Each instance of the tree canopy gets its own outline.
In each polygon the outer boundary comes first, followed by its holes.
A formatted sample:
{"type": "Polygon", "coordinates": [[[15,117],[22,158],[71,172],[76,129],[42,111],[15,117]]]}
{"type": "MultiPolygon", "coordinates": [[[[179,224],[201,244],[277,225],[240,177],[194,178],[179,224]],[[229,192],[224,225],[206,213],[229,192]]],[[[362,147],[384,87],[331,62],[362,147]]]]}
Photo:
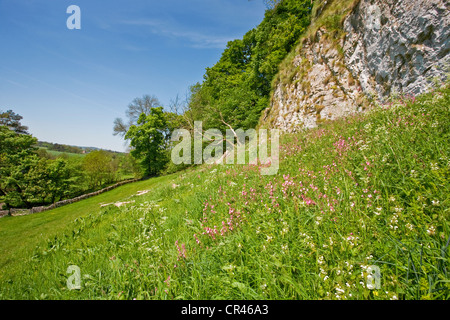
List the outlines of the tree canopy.
{"type": "Polygon", "coordinates": [[[58,159],[54,161],[42,158],[37,155],[35,145],[38,139],[26,134],[20,134],[12,130],[5,126],[0,126],[0,196],[3,196],[8,206],[15,207],[30,207],[36,204],[41,204],[47,202],[53,202],[60,199],[70,193],[71,187],[70,181],[71,177],[70,170],[64,160],[58,159]]]}
{"type": "Polygon", "coordinates": [[[253,128],[257,125],[262,111],[268,107],[272,81],[278,71],[278,66],[285,57],[298,42],[301,34],[305,31],[310,22],[311,0],[284,0],[282,1],[270,1],[272,9],[267,9],[264,19],[258,27],[247,32],[242,39],[238,39],[229,42],[220,59],[214,66],[206,70],[203,83],[194,85],[191,89],[191,97],[189,103],[190,116],[195,116],[197,120],[203,120],[205,129],[214,127],[226,129],[223,120],[235,128],[240,127],[244,129],[253,128]]]}
{"type": "Polygon", "coordinates": [[[136,158],[141,160],[141,164],[146,175],[150,176],[157,175],[164,167],[168,160],[166,149],[168,140],[170,133],[168,121],[167,117],[163,110],[163,107],[154,107],[150,109],[148,116],[145,112],[140,115],[136,125],[131,126],[125,136],[125,139],[130,139],[130,144],[133,148],[131,154],[136,158]]]}
{"type": "Polygon", "coordinates": [[[27,130],[29,130],[27,126],[22,125],[20,121],[24,118],[11,110],[7,110],[6,112],[2,112],[0,109],[0,126],[5,126],[11,130],[12,130],[17,133],[22,134],[28,134],[27,130]]]}

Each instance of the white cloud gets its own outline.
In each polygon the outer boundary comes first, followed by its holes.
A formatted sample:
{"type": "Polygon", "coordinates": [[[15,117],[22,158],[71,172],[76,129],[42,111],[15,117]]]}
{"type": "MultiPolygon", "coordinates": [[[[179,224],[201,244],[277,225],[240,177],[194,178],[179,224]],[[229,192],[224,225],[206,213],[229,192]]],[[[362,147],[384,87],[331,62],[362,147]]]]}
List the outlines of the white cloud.
{"type": "Polygon", "coordinates": [[[143,20],[127,20],[119,22],[122,24],[143,27],[149,27],[151,33],[171,38],[186,40],[192,48],[216,48],[223,49],[228,42],[239,37],[236,36],[223,36],[208,34],[190,30],[182,26],[177,26],[173,23],[168,23],[168,22],[156,19],[147,19],[143,20]]]}

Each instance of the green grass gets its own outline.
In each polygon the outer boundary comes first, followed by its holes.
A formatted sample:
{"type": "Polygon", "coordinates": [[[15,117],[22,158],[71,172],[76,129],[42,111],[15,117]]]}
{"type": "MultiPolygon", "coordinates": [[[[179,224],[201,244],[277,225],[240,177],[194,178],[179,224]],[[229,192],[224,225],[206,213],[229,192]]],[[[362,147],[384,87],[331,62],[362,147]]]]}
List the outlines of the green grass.
{"type": "Polygon", "coordinates": [[[149,189],[158,188],[160,183],[168,180],[172,177],[169,176],[143,181],[122,186],[101,195],[52,210],[27,216],[11,217],[0,218],[0,281],[7,274],[14,274],[23,262],[23,258],[31,254],[37,244],[46,243],[48,239],[52,238],[68,230],[71,231],[73,227],[73,221],[78,218],[82,218],[90,214],[99,210],[101,203],[109,203],[118,201],[118,199],[126,199],[135,195],[137,191],[149,189]]]}
{"type": "Polygon", "coordinates": [[[95,198],[38,215],[0,220],[1,261],[0,298],[7,299],[450,299],[449,257],[450,227],[449,223],[450,123],[450,88],[446,88],[415,99],[403,99],[363,114],[324,124],[315,130],[281,136],[280,171],[276,176],[260,176],[259,166],[204,166],[172,175],[125,186],[95,198]],[[81,273],[81,290],[68,290],[66,269],[72,265],[79,266],[81,273]],[[381,288],[375,291],[367,287],[369,266],[379,267],[381,274],[381,288]],[[136,201],[120,207],[111,206],[100,208],[99,202],[136,201]],[[136,191],[151,189],[147,194],[130,198],[136,191]],[[15,244],[7,248],[9,240],[15,244]]]}
{"type": "Polygon", "coordinates": [[[54,151],[55,150],[50,150],[46,148],[39,148],[45,150],[46,152],[52,156],[57,157],[65,157],[67,156],[69,158],[75,157],[78,158],[82,158],[86,155],[84,154],[73,153],[54,151]]]}

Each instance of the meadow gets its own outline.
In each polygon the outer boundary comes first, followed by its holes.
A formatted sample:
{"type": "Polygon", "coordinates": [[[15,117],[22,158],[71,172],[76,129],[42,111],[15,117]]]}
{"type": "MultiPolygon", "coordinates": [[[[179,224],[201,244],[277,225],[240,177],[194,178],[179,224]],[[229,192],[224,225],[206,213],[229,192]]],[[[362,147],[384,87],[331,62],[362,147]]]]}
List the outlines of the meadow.
{"type": "Polygon", "coordinates": [[[51,150],[44,148],[39,148],[43,150],[44,150],[50,155],[55,158],[60,157],[67,158],[71,158],[73,157],[78,158],[82,158],[86,155],[82,154],[72,153],[67,152],[63,152],[59,151],[51,150]]]}
{"type": "Polygon", "coordinates": [[[367,112],[332,122],[323,123],[317,129],[281,136],[280,169],[276,176],[262,176],[257,165],[204,165],[173,174],[128,185],[75,204],[31,216],[0,218],[0,299],[322,299],[450,299],[449,255],[450,231],[449,219],[450,127],[450,90],[448,86],[419,97],[400,97],[367,112]],[[81,289],[68,290],[68,266],[78,266],[81,272],[81,289]],[[380,269],[380,286],[377,290],[367,286],[370,265],[380,269]]]}

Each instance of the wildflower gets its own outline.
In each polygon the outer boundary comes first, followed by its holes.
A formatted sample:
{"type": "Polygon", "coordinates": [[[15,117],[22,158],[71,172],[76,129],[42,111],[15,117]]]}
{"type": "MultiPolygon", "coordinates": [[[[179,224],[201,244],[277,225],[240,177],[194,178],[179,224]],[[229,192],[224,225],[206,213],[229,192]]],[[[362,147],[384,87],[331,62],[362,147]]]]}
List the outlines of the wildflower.
{"type": "Polygon", "coordinates": [[[201,242],[199,240],[196,234],[194,234],[194,238],[195,238],[197,244],[200,245],[201,242]]]}
{"type": "Polygon", "coordinates": [[[432,200],[432,205],[435,206],[439,206],[439,202],[440,204],[439,200],[434,201],[436,200],[432,200]]]}
{"type": "Polygon", "coordinates": [[[430,226],[427,230],[427,233],[430,235],[435,235],[435,231],[436,231],[434,226],[430,226]]]}
{"type": "Polygon", "coordinates": [[[382,210],[382,208],[380,207],[378,207],[377,206],[376,211],[374,211],[375,216],[376,215],[380,215],[382,210]]]}
{"type": "Polygon", "coordinates": [[[435,171],[439,170],[438,164],[435,162],[433,162],[429,165],[431,166],[431,170],[435,171]]]}
{"type": "Polygon", "coordinates": [[[395,230],[398,229],[398,225],[397,227],[398,221],[398,216],[394,214],[394,215],[390,220],[390,224],[389,226],[390,228],[395,230]]]}
{"type": "Polygon", "coordinates": [[[316,224],[319,225],[321,220],[322,220],[322,217],[321,216],[317,216],[316,219],[316,224]]]}
{"type": "Polygon", "coordinates": [[[394,200],[396,200],[394,196],[390,196],[389,201],[394,202],[396,201],[394,200]]]}
{"type": "Polygon", "coordinates": [[[274,237],[268,236],[267,235],[267,240],[265,241],[270,242],[271,242],[273,238],[274,237]]]}
{"type": "Polygon", "coordinates": [[[395,295],[394,294],[390,300],[398,300],[398,297],[395,295]]]}
{"type": "Polygon", "coordinates": [[[342,288],[336,287],[338,288],[334,289],[340,293],[345,293],[345,290],[341,289],[342,288]]]}
{"type": "Polygon", "coordinates": [[[175,244],[177,248],[178,253],[178,257],[177,259],[178,261],[180,257],[185,259],[187,258],[186,254],[186,250],[184,242],[181,246],[181,250],[178,244],[178,241],[176,241],[175,244]]]}
{"type": "Polygon", "coordinates": [[[317,259],[318,264],[323,264],[324,262],[324,257],[323,256],[319,256],[318,261],[317,259]]]}
{"type": "Polygon", "coordinates": [[[168,276],[168,278],[164,281],[169,288],[170,286],[170,278],[172,277],[168,276]]]}
{"type": "Polygon", "coordinates": [[[407,223],[409,224],[406,224],[406,227],[410,230],[412,231],[414,227],[411,223],[407,223]]]}

